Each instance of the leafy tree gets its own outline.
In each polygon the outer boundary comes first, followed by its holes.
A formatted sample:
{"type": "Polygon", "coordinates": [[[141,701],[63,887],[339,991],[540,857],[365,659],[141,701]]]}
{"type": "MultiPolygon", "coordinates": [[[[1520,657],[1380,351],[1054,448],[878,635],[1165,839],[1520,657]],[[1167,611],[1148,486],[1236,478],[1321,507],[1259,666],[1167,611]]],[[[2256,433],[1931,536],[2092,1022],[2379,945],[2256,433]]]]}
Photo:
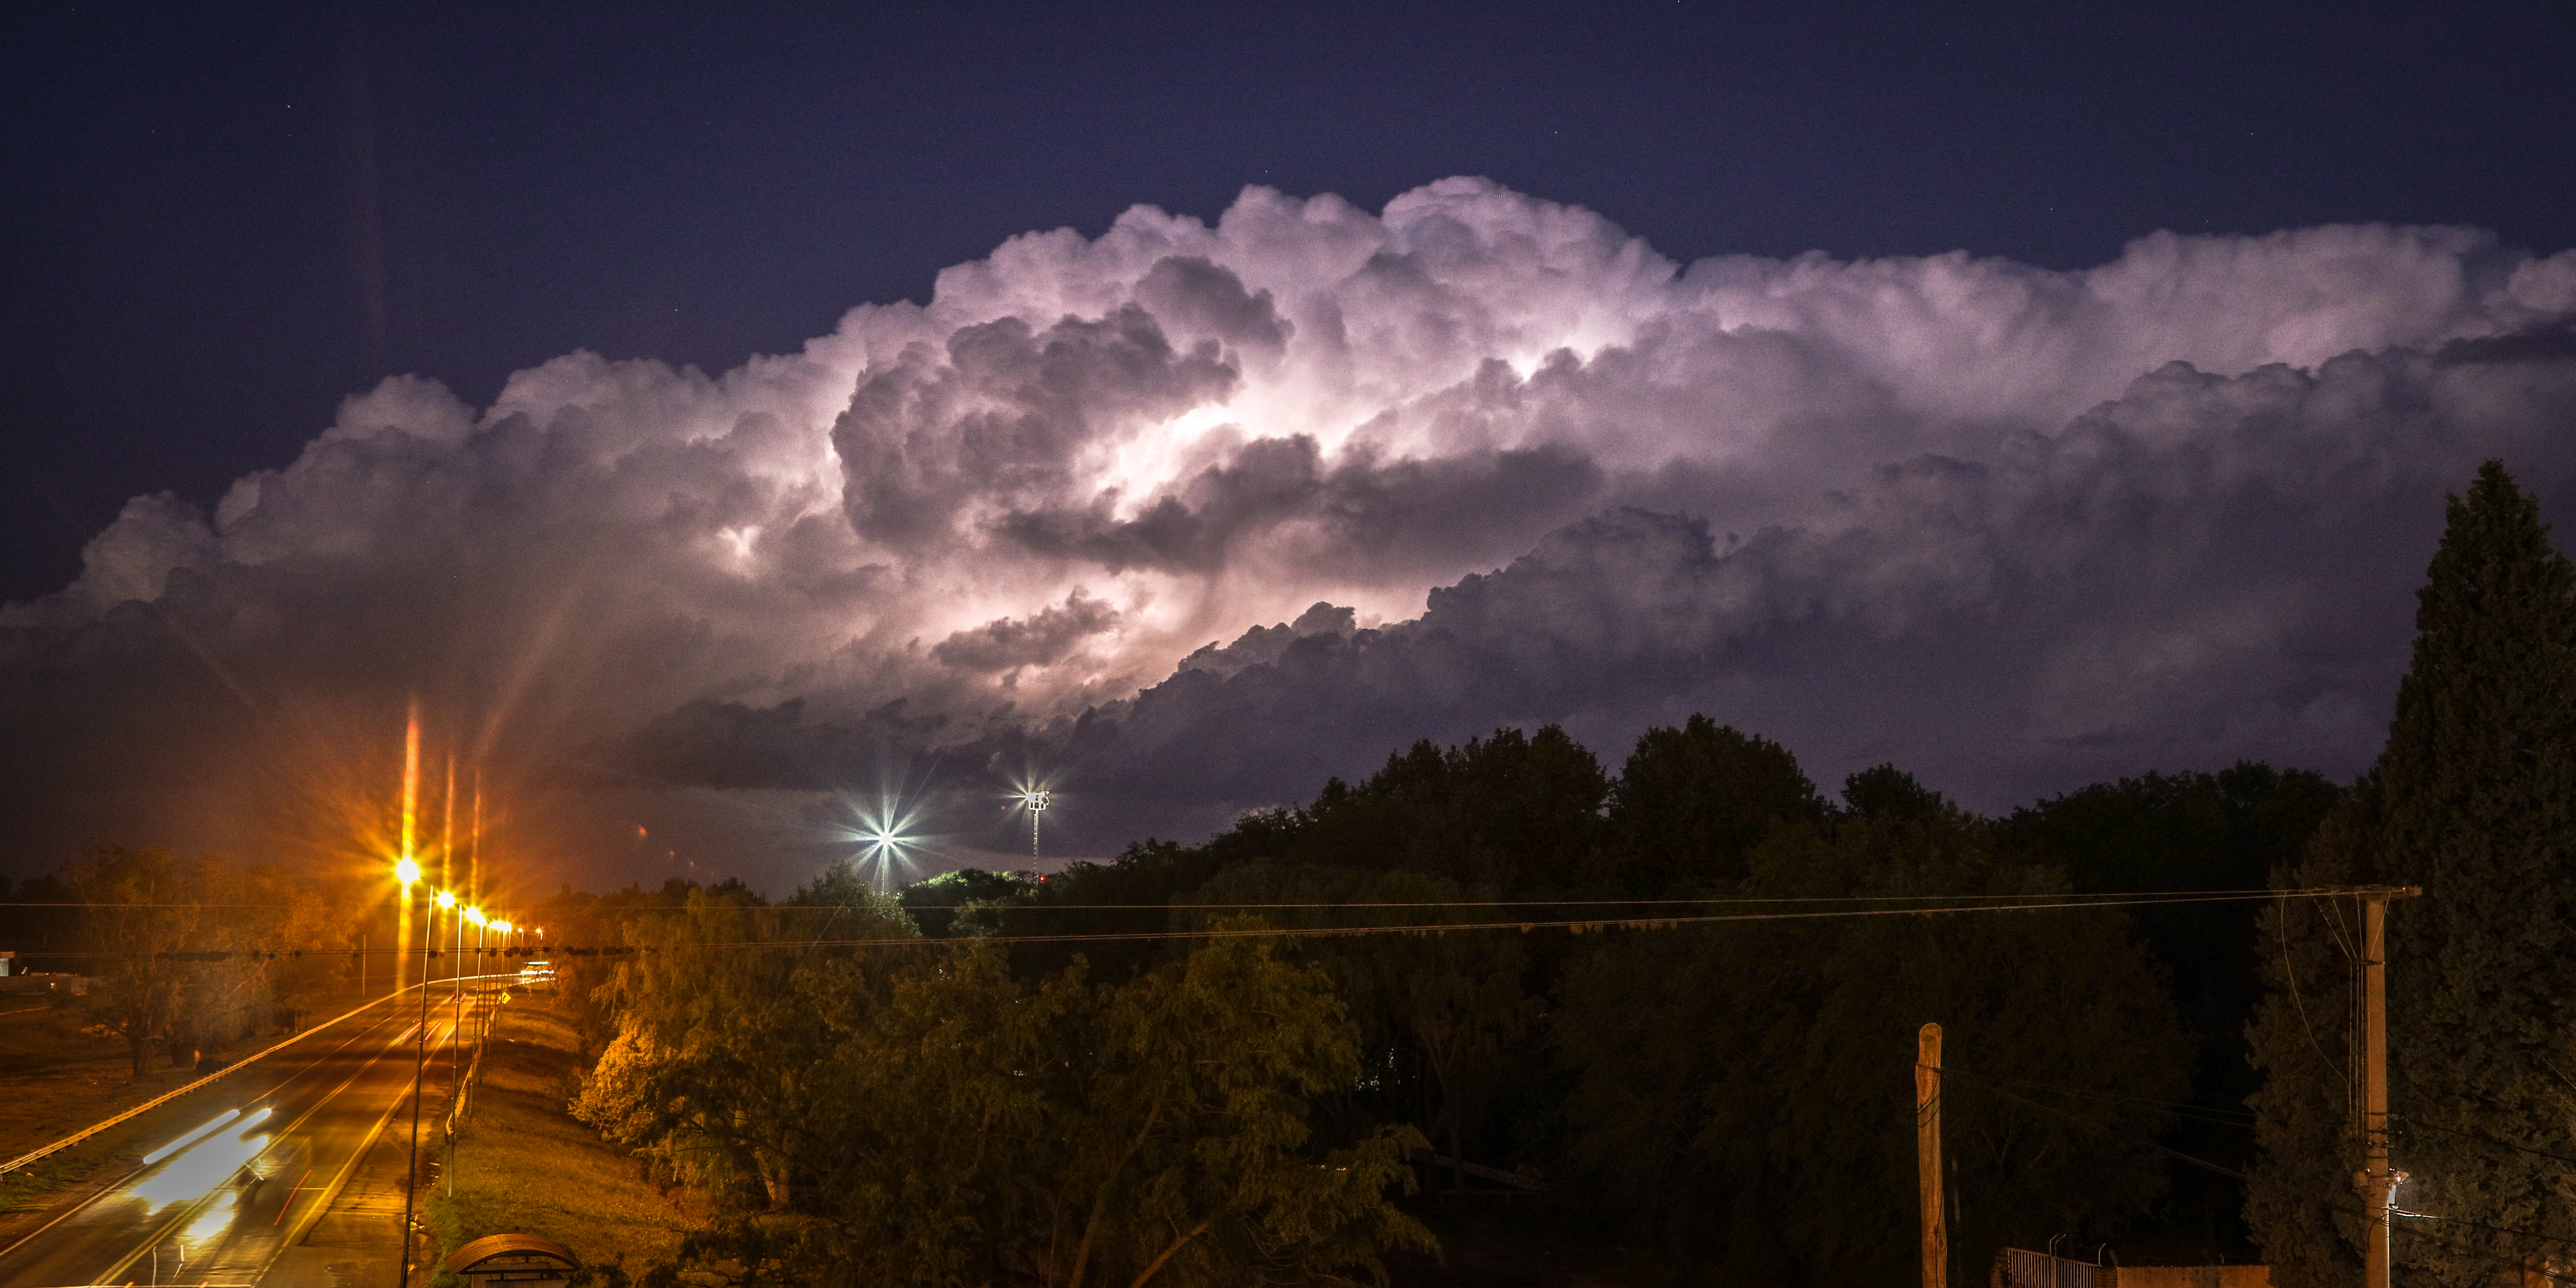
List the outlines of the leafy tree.
{"type": "Polygon", "coordinates": [[[1122,981],[1166,959],[1169,951],[1154,935],[1165,927],[1172,900],[1205,883],[1217,870],[1210,846],[1186,847],[1150,839],[1132,844],[1110,864],[1074,863],[1007,902],[997,901],[960,919],[975,927],[990,926],[1005,935],[1024,938],[1011,946],[1011,961],[1016,974],[1031,981],[1062,971],[1077,957],[1075,945],[1044,938],[1071,933],[1138,935],[1124,943],[1095,943],[1085,946],[1084,956],[1092,979],[1122,981]]]}
{"type": "MultiPolygon", "coordinates": [[[[1352,1015],[1378,1110],[1389,1118],[1413,1121],[1432,1137],[1446,1137],[1453,1162],[1467,1158],[1467,1139],[1482,1124],[1502,1072],[1501,1049],[1533,1024],[1539,1008],[1525,985],[1530,959],[1519,934],[1489,931],[1444,934],[1337,936],[1298,939],[1281,950],[1322,966],[1352,1015]]],[[[1463,913],[1490,920],[1490,910],[1461,906],[1469,894],[1449,880],[1421,874],[1318,866],[1253,863],[1226,871],[1174,908],[1173,929],[1198,932],[1234,909],[1249,909],[1282,928],[1425,926],[1459,919],[1463,913]]]]}
{"type": "MultiPolygon", "coordinates": [[[[2180,1092],[2187,1061],[2170,1005],[2124,917],[2093,910],[1778,922],[1618,937],[1577,961],[1556,1014],[1560,1047],[1582,1076],[1571,1107],[1572,1159],[1634,1227],[1684,1261],[1722,1255],[1747,1280],[1830,1283],[1903,1279],[1913,1256],[1913,1139],[1909,1068],[1916,1027],[1937,1019],[1950,1035],[1944,1130],[1959,1192],[1954,1276],[1980,1264],[2001,1244],[2073,1230],[2106,1231],[2151,1203],[2164,1178],[2151,1146],[2164,1118],[2141,1101],[2169,1101],[2180,1092]]],[[[1778,827],[1749,855],[1747,894],[1764,899],[2063,892],[2063,874],[1999,858],[1987,827],[1912,783],[1856,774],[1839,821],[1778,827]]]]}
{"type": "MultiPolygon", "coordinates": [[[[2275,870],[2295,857],[2342,792],[2319,774],[2242,761],[2218,773],[2152,773],[2087,787],[2020,808],[2000,824],[1999,844],[2018,861],[2062,867],[2078,892],[2165,892],[2264,888],[2275,870]]],[[[2261,903],[2148,906],[2130,913],[2169,983],[2194,1047],[2191,1103],[2236,1110],[2259,1086],[2245,1035],[2260,993],[2255,919],[2261,903]]],[[[2167,1227],[2193,1227],[2212,1246],[2243,1242],[2243,1185],[2231,1177],[2175,1159],[2169,1165],[2174,1185],[2160,1218],[2167,1227]]],[[[2252,1134],[2233,1122],[2190,1116],[2179,1121],[2170,1143],[2178,1152],[2242,1172],[2253,1154],[2252,1134]]]]}
{"type": "Polygon", "coordinates": [[[1583,859],[1599,839],[1607,782],[1594,755],[1552,724],[1530,734],[1511,727],[1447,750],[1425,741],[1390,757],[1386,765],[1356,788],[1331,779],[1286,835],[1285,857],[1328,865],[1414,871],[1508,894],[1544,893],[1580,885],[1583,859]]]}
{"type": "Polygon", "coordinates": [[[155,1048],[174,1066],[188,1065],[276,1022],[291,1023],[295,999],[321,986],[329,972],[326,957],[305,955],[308,947],[337,937],[332,889],[263,867],[239,869],[212,855],[182,860],[163,849],[105,846],[94,849],[64,869],[63,885],[84,907],[80,921],[83,941],[102,963],[99,982],[82,1006],[91,1023],[126,1040],[133,1074],[141,1077],[155,1048]]]}
{"type": "MultiPolygon", "coordinates": [[[[2382,754],[2345,815],[2290,874],[2293,880],[2421,884],[2424,897],[2392,906],[2388,938],[2391,1105],[2407,1129],[2398,1166],[2413,1174],[2400,1202],[2448,1218],[2440,1227],[2397,1239],[2397,1254],[2422,1281],[2467,1286],[2529,1259],[2563,1254],[2576,1229],[2576,1131],[2576,1030],[2568,1022],[2568,999],[2576,996],[2576,781],[2576,567],[2553,547],[2536,503],[2497,462],[2488,462],[2466,494],[2449,499],[2445,532],[2418,597],[2416,642],[2382,754]]],[[[2257,1102],[2265,1157],[2252,1186],[2248,1214],[2290,1288],[2322,1283],[2347,1259],[2356,1228],[2333,1213],[2358,1205],[2348,1186],[2312,1188],[2358,1156],[2332,1105],[2347,1084],[2314,1076],[2328,1063],[2317,1014],[2349,999],[2330,954],[2351,944],[2317,932],[2317,908],[2281,907],[2268,914],[2283,960],[2254,1036],[2270,1081],[2257,1102]]]]}
{"type": "Polygon", "coordinates": [[[1027,877],[1013,873],[995,873],[967,867],[911,884],[899,892],[896,900],[927,938],[948,938],[953,934],[970,932],[977,925],[973,918],[960,919],[959,910],[982,905],[1014,903],[1034,883],[1027,877]]]}
{"type": "MultiPolygon", "coordinates": [[[[2363,1162],[2358,1126],[2354,973],[2359,911],[2349,900],[2298,899],[2269,904],[2258,918],[2257,945],[2266,992],[2247,1031],[2251,1056],[2264,1082],[2246,1101],[2255,1112],[2255,1155],[2247,1170],[2245,1219],[2281,1288],[2322,1288],[2355,1282],[2361,1274],[2362,1211],[2353,1181],[2363,1162]]],[[[2365,880],[2364,846],[2374,828],[2379,792],[2367,775],[2322,823],[2304,852],[2274,870],[2275,888],[2298,889],[2352,885],[2365,880]]]]}
{"type": "Polygon", "coordinates": [[[1657,893],[1682,885],[1716,889],[1746,878],[1745,856],[1776,822],[1820,822],[1826,809],[1815,788],[1785,747],[1693,714],[1681,727],[1655,727],[1643,733],[1609,792],[1611,882],[1633,893],[1657,893]]]}
{"type": "Polygon", "coordinates": [[[816,1101],[825,1151],[802,1218],[734,1216],[691,1241],[684,1256],[702,1272],[760,1282],[954,1285],[1016,1281],[1068,1288],[1090,1285],[1315,1283],[1374,1268],[1381,1248],[1430,1245],[1428,1233],[1388,1202],[1387,1189],[1411,1184],[1403,1156],[1424,1142],[1408,1128],[1374,1130],[1338,1148],[1320,1148],[1309,1128],[1309,1102],[1359,1075],[1351,1028],[1318,970],[1284,961],[1261,936],[1207,942],[1187,958],[1114,985],[1091,985],[1078,965],[1031,986],[1016,982],[993,947],[969,946],[893,969],[883,988],[870,985],[859,962],[835,963],[807,1003],[829,1018],[837,1038],[823,1067],[832,1084],[816,1101]]]}
{"type": "Polygon", "coordinates": [[[1383,1128],[1324,1158],[1308,1156],[1307,1100],[1355,1080],[1360,1070],[1349,1026],[1321,973],[1282,962],[1263,938],[1211,941],[1181,967],[1149,974],[1103,998],[1088,1059],[1075,1067],[1075,1148],[1062,1175],[1046,1263],[1049,1281],[1077,1288],[1088,1282],[1231,1284],[1307,1281],[1316,1275],[1366,1265],[1387,1245],[1430,1247],[1428,1232],[1384,1201],[1389,1186],[1411,1186],[1403,1154],[1424,1144],[1412,1128],[1383,1128]]]}
{"type": "Polygon", "coordinates": [[[681,911],[640,915],[628,922],[627,941],[643,951],[620,962],[606,988],[619,1013],[619,1030],[573,1111],[617,1140],[663,1162],[684,1180],[720,1192],[756,1187],[770,1209],[789,1210],[818,1139],[812,1125],[826,1090],[815,1080],[830,1045],[829,1027],[809,1002],[813,970],[849,953],[816,947],[827,936],[898,939],[911,933],[902,913],[838,864],[796,895],[790,906],[831,909],[828,922],[761,906],[740,887],[689,891],[681,911]]]}
{"type": "Polygon", "coordinates": [[[200,964],[179,959],[175,954],[204,947],[209,860],[181,861],[165,849],[101,846],[65,867],[65,880],[84,907],[85,941],[101,963],[84,1009],[90,1021],[126,1041],[132,1077],[145,1074],[152,1049],[166,1042],[181,1023],[200,964]]]}

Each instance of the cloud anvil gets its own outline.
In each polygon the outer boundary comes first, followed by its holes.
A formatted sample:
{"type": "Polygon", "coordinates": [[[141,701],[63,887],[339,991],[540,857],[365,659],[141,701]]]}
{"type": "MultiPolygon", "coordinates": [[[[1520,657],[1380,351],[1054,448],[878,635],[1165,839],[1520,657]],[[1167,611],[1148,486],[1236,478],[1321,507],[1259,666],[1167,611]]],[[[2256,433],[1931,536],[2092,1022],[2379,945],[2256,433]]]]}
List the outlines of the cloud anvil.
{"type": "Polygon", "coordinates": [[[576,353],[516,375],[486,409],[413,377],[356,396],[291,465],[242,478],[210,515],[167,496],[139,497],[90,544],[75,584],[0,615],[13,816],[46,820],[13,840],[24,868],[105,837],[257,851],[311,832],[276,782],[329,779],[315,758],[415,689],[455,725],[454,741],[550,795],[566,849],[641,813],[696,819],[679,833],[752,855],[886,756],[944,766],[948,790],[1039,757],[1082,782],[1060,820],[1091,847],[1202,829],[1370,766],[1394,743],[1553,720],[1605,745],[1697,710],[1783,740],[1825,776],[1893,757],[1981,807],[2115,773],[2263,756],[2350,773],[2375,749],[2442,494],[2501,456],[2556,510],[2568,500],[2576,388],[2576,253],[2528,256],[2472,229],[2336,226],[2245,237],[2146,236],[2110,264],[2071,273],[1976,257],[1668,260],[1590,211],[1452,178],[1368,211],[1250,188],[1213,225],[1139,206],[1101,237],[1032,233],[942,274],[932,302],[855,308],[831,335],[718,375],[576,353]]]}

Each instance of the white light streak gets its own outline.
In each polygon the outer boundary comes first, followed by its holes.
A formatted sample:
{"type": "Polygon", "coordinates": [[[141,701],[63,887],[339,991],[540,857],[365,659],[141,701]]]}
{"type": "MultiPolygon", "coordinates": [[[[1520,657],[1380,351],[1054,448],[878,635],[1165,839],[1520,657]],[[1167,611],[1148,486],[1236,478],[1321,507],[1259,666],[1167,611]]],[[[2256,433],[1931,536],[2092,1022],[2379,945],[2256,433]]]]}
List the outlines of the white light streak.
{"type": "MultiPolygon", "coordinates": [[[[234,1180],[245,1165],[264,1151],[269,1141],[252,1139],[251,1131],[272,1113],[265,1107],[240,1120],[238,1133],[219,1133],[189,1146],[153,1175],[135,1186],[134,1193],[152,1208],[171,1202],[199,1197],[234,1180]]],[[[231,1115],[208,1126],[223,1127],[231,1115]]]]}
{"type": "Polygon", "coordinates": [[[233,1109],[187,1133],[177,1140],[146,1156],[143,1161],[147,1165],[155,1163],[241,1116],[240,1109],[233,1109]]]}

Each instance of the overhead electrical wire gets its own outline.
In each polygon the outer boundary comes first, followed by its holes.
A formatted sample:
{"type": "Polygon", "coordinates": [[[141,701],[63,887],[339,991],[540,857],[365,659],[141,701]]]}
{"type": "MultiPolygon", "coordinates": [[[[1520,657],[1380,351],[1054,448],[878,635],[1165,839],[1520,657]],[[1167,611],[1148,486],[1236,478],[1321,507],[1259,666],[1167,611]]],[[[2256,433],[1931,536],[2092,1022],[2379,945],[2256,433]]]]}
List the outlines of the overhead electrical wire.
{"type": "Polygon", "coordinates": [[[2255,1119],[2251,1112],[2182,1102],[2166,1101],[1998,1076],[1971,1070],[1962,1072],[1953,1066],[1945,1066],[1945,1072],[1958,1072],[1965,1076],[1991,1082],[2088,1099],[2132,1103],[2170,1111],[2178,1116],[2221,1126],[2250,1127],[2255,1119]]]}
{"type": "MultiPolygon", "coordinates": [[[[1848,908],[1661,916],[1498,920],[1385,925],[1277,926],[1002,934],[954,939],[902,936],[838,939],[706,940],[600,946],[548,945],[541,949],[523,945],[501,951],[504,956],[544,952],[574,956],[613,955],[686,948],[724,948],[911,947],[989,943],[1065,943],[1244,938],[1305,938],[1562,929],[1577,933],[1614,930],[1662,930],[1688,926],[1879,917],[1945,916],[1969,913],[2075,910],[2334,897],[2345,892],[2339,888],[2169,893],[1930,896],[1820,896],[1814,901],[1929,904],[1933,901],[1984,900],[1980,903],[1953,902],[1932,906],[1848,908]]],[[[1237,909],[1347,910],[1352,908],[1569,907],[1568,901],[1520,901],[1333,904],[1104,905],[1092,910],[1222,911],[1237,909]]],[[[282,949],[177,952],[164,955],[214,961],[226,956],[402,952],[398,949],[353,950],[340,948],[282,949]]],[[[736,905],[696,910],[668,906],[658,910],[675,915],[765,912],[766,906],[736,905]]],[[[120,957],[132,954],[92,951],[41,952],[47,958],[120,957]]],[[[1732,902],[1713,899],[1672,902],[1703,904],[1732,902]]],[[[1022,907],[1002,904],[993,911],[1018,912],[1022,907]]]]}
{"type": "MultiPolygon", "coordinates": [[[[1712,896],[1677,898],[1543,898],[1508,900],[1333,901],[1234,903],[1034,904],[991,905],[1014,911],[1095,911],[1195,909],[1316,909],[1339,908],[1681,906],[1915,902],[1957,902],[1977,900],[2145,900],[2159,902],[2240,902],[2274,898],[2327,898],[2349,892],[2338,887],[2288,890],[2211,890],[2116,893],[2056,892],[1957,894],[1917,894],[1907,893],[1795,896],[1712,896]]],[[[231,909],[258,909],[288,906],[271,903],[186,903],[22,902],[0,901],[0,908],[231,909]]],[[[685,905],[669,902],[611,904],[602,902],[562,905],[567,913],[603,911],[686,912],[685,905]]],[[[856,904],[722,904],[711,910],[768,911],[845,911],[856,904]]],[[[394,905],[388,900],[362,904],[328,904],[329,908],[383,909],[394,905]]],[[[932,910],[962,910],[962,905],[936,905],[932,910]]]]}
{"type": "MultiPolygon", "coordinates": [[[[1991,1094],[2015,1101],[2049,1114],[2114,1135],[2124,1134],[2119,1129],[2046,1104],[1953,1070],[1943,1069],[1942,1074],[1944,1085],[1954,1079],[1991,1094]]],[[[2147,1148],[2186,1163],[2242,1182],[2248,1179],[2244,1173],[2229,1167],[2174,1150],[2152,1141],[2140,1141],[2147,1148]]]]}

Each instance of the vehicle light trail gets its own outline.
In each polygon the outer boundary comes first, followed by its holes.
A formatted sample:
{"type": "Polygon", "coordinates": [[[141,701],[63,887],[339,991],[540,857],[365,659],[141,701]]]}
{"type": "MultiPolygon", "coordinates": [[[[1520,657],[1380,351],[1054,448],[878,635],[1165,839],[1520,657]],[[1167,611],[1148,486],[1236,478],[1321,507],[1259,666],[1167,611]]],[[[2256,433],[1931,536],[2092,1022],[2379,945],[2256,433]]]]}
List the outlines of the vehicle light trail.
{"type": "Polygon", "coordinates": [[[194,1130],[168,1145],[146,1156],[143,1161],[147,1165],[155,1163],[206,1135],[220,1128],[241,1114],[240,1109],[234,1109],[194,1130]]]}
{"type": "Polygon", "coordinates": [[[241,1129],[226,1139],[206,1139],[175,1158],[167,1169],[133,1186],[133,1193],[155,1207],[166,1203],[212,1195],[267,1149],[273,1138],[253,1140],[250,1132],[273,1112],[265,1107],[231,1125],[241,1129]]]}

